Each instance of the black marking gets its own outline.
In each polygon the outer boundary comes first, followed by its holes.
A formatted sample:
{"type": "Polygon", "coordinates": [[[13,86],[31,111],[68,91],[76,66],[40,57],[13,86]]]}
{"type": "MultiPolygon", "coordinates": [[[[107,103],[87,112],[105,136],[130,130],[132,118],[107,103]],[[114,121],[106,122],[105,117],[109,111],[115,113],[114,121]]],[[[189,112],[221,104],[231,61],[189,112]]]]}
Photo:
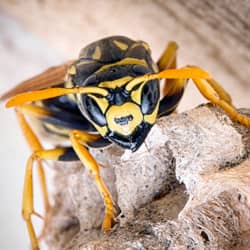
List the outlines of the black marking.
{"type": "Polygon", "coordinates": [[[104,126],[107,124],[106,119],[104,115],[98,105],[94,99],[88,96],[83,95],[82,98],[83,108],[85,112],[86,109],[87,114],[91,120],[95,122],[96,124],[100,126],[104,126]]]}
{"type": "Polygon", "coordinates": [[[44,108],[48,109],[50,111],[51,115],[40,118],[40,120],[53,125],[59,128],[74,129],[85,131],[93,132],[96,131],[96,130],[90,122],[83,116],[78,107],[75,103],[71,101],[64,96],[65,97],[61,99],[61,97],[57,98],[50,99],[43,101],[42,101],[44,108]]]}
{"type": "Polygon", "coordinates": [[[87,144],[89,147],[98,148],[102,148],[107,146],[111,144],[111,143],[108,139],[101,137],[101,138],[97,140],[92,142],[88,142],[87,144]]]}
{"type": "Polygon", "coordinates": [[[125,148],[132,150],[132,152],[135,152],[141,145],[144,141],[149,132],[152,127],[152,125],[148,123],[143,121],[134,131],[131,135],[124,136],[115,132],[109,132],[107,136],[108,139],[122,147],[125,148]]]}
{"type": "Polygon", "coordinates": [[[76,70],[76,74],[72,76],[71,75],[71,80],[74,85],[76,86],[95,85],[95,81],[92,77],[92,84],[90,81],[89,84],[87,84],[85,82],[88,77],[95,73],[98,69],[104,65],[104,64],[93,60],[85,59],[81,59],[75,64],[76,70]]]}
{"type": "Polygon", "coordinates": [[[134,65],[132,68],[132,69],[137,76],[144,75],[150,72],[149,69],[144,66],[138,65],[134,65]]]}
{"type": "Polygon", "coordinates": [[[131,100],[131,98],[130,94],[125,88],[121,87],[118,87],[114,89],[109,89],[109,93],[107,97],[108,100],[110,105],[122,105],[122,104],[131,100]]]}
{"type": "Polygon", "coordinates": [[[58,158],[58,161],[78,161],[79,159],[77,155],[73,149],[74,148],[69,147],[67,148],[66,148],[64,153],[58,158]]]}
{"type": "Polygon", "coordinates": [[[183,87],[180,91],[171,96],[165,96],[160,102],[159,110],[158,113],[158,117],[166,116],[170,114],[175,110],[178,103],[182,97],[184,92],[184,88],[183,87]]]}
{"type": "Polygon", "coordinates": [[[126,57],[126,54],[127,50],[122,50],[113,43],[114,40],[121,42],[129,46],[128,47],[128,48],[133,44],[136,42],[126,37],[120,36],[111,36],[113,37],[108,37],[97,41],[90,44],[81,50],[79,58],[84,59],[91,59],[96,47],[99,46],[99,47],[101,51],[101,57],[98,61],[105,64],[116,62],[126,57]]]}
{"type": "Polygon", "coordinates": [[[133,116],[131,114],[129,115],[124,117],[114,118],[115,123],[116,123],[122,126],[125,125],[126,125],[130,122],[128,121],[132,121],[133,120],[133,116]]]}
{"type": "Polygon", "coordinates": [[[157,104],[158,103],[160,94],[159,89],[159,81],[157,80],[150,80],[152,81],[148,81],[144,86],[142,91],[141,102],[141,109],[143,114],[150,114],[154,111],[157,104]]]}

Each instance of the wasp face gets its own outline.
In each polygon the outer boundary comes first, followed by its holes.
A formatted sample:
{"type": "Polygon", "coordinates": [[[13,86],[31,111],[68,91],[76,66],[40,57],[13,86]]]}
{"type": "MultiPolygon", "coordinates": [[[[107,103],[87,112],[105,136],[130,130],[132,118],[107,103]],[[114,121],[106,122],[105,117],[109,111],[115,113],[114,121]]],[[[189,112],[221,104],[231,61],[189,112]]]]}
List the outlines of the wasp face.
{"type": "MultiPolygon", "coordinates": [[[[151,80],[146,82],[142,82],[138,84],[131,89],[127,89],[126,87],[134,78],[130,76],[128,77],[123,77],[110,81],[101,81],[97,86],[108,90],[108,96],[103,96],[92,94],[78,96],[78,103],[81,111],[91,122],[102,136],[119,145],[125,148],[131,149],[133,151],[138,149],[145,139],[156,119],[159,105],[159,84],[158,80],[151,80]]],[[[91,78],[86,80],[87,82],[93,79],[91,78]]]]}

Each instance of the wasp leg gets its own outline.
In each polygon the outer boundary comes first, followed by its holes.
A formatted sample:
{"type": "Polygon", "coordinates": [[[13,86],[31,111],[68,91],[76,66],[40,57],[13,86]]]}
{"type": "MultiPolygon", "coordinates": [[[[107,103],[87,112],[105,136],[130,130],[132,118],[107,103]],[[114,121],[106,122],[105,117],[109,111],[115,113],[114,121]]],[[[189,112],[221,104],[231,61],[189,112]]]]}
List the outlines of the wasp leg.
{"type": "Polygon", "coordinates": [[[196,79],[192,79],[199,90],[203,96],[214,104],[218,105],[219,106],[224,110],[225,110],[227,114],[231,117],[231,119],[240,123],[245,126],[250,127],[250,118],[237,112],[237,111],[231,104],[231,99],[229,95],[226,92],[218,83],[213,80],[196,79]]]}
{"type": "MultiPolygon", "coordinates": [[[[175,111],[178,104],[184,92],[184,88],[186,84],[187,81],[184,79],[167,79],[164,84],[162,93],[163,97],[161,101],[159,106],[158,117],[166,116],[175,111]]],[[[177,43],[176,43],[172,41],[170,42],[169,42],[165,50],[160,58],[157,63],[158,66],[160,71],[167,69],[176,69],[177,65],[177,51],[178,47],[177,43]]]]}
{"type": "MultiPolygon", "coordinates": [[[[165,50],[160,58],[157,63],[158,66],[160,71],[162,71],[166,69],[176,69],[177,65],[177,52],[178,46],[175,42],[171,41],[173,42],[169,42],[165,50]]],[[[173,93],[174,94],[178,91],[173,90],[173,86],[177,87],[180,84],[177,84],[179,80],[180,79],[166,79],[163,88],[163,93],[162,93],[164,97],[168,94],[170,97],[173,93]]]]}
{"type": "MultiPolygon", "coordinates": [[[[31,219],[31,215],[34,214],[33,207],[33,199],[32,168],[32,164],[31,158],[27,164],[25,177],[25,181],[23,195],[23,207],[22,212],[24,220],[25,219],[32,244],[33,249],[39,249],[38,245],[38,241],[35,232],[31,219]]],[[[42,146],[39,141],[37,137],[25,119],[24,115],[17,109],[16,111],[18,119],[24,135],[32,151],[43,150],[42,146]]],[[[45,222],[50,208],[48,195],[45,176],[44,170],[42,165],[38,160],[38,172],[43,198],[45,209],[45,222]]]]}
{"type": "Polygon", "coordinates": [[[159,70],[161,71],[165,69],[176,68],[177,63],[176,54],[178,47],[177,43],[173,41],[170,41],[167,46],[157,63],[159,70]]]}
{"type": "MultiPolygon", "coordinates": [[[[26,222],[31,241],[32,245],[32,249],[39,249],[39,245],[33,225],[31,219],[31,215],[39,215],[34,211],[33,190],[33,176],[32,172],[33,172],[34,161],[39,163],[41,159],[42,160],[66,161],[74,161],[79,159],[72,148],[59,148],[47,150],[37,150],[29,157],[26,168],[24,186],[23,194],[22,215],[26,222]]],[[[46,220],[45,223],[46,225],[46,220]]]]}
{"type": "Polygon", "coordinates": [[[73,147],[78,156],[88,171],[92,176],[95,182],[104,201],[105,207],[105,214],[104,219],[102,224],[102,228],[105,232],[110,230],[112,225],[112,221],[114,218],[115,209],[113,205],[114,203],[112,199],[112,197],[109,191],[103,181],[100,175],[100,172],[98,164],[89,152],[86,147],[81,144],[86,144],[88,141],[88,137],[89,135],[85,133],[80,131],[75,130],[71,132],[70,137],[72,144],[73,147]]]}
{"type": "MultiPolygon", "coordinates": [[[[176,111],[176,109],[183,95],[184,91],[185,82],[182,83],[184,83],[182,88],[178,89],[177,89],[176,93],[168,94],[164,96],[160,102],[159,109],[157,116],[158,118],[161,117],[166,116],[176,111]]],[[[174,84],[178,81],[174,81],[173,84],[174,84]]]]}
{"type": "Polygon", "coordinates": [[[221,99],[228,103],[228,104],[232,105],[232,101],[231,96],[222,88],[223,87],[218,84],[220,83],[218,83],[213,79],[208,79],[206,80],[212,88],[216,91],[220,98],[221,99]]]}

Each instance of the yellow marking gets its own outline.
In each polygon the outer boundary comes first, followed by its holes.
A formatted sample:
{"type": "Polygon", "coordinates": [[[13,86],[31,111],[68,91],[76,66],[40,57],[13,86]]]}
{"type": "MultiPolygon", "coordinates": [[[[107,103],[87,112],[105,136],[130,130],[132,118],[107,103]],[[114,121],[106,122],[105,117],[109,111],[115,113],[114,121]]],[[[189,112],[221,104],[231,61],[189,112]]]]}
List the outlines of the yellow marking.
{"type": "Polygon", "coordinates": [[[95,100],[100,108],[103,114],[104,114],[107,109],[109,105],[109,103],[107,99],[103,98],[99,98],[93,95],[87,95],[89,96],[95,100]]]}
{"type": "Polygon", "coordinates": [[[77,66],[81,66],[82,65],[96,63],[96,62],[91,59],[86,59],[77,63],[77,66]]]}
{"type": "Polygon", "coordinates": [[[68,69],[67,73],[71,75],[75,75],[76,73],[76,69],[75,65],[73,65],[68,69]]]}
{"type": "Polygon", "coordinates": [[[43,123],[46,128],[51,132],[54,132],[60,136],[61,134],[61,136],[66,135],[64,136],[69,136],[69,134],[71,130],[69,129],[62,128],[56,127],[56,126],[49,123],[45,123],[45,122],[43,123]]]}
{"type": "Polygon", "coordinates": [[[97,87],[79,87],[78,89],[78,93],[81,94],[98,94],[103,96],[107,96],[108,95],[108,91],[104,89],[97,87]]]}
{"type": "Polygon", "coordinates": [[[95,60],[99,60],[101,57],[101,50],[99,46],[96,46],[95,50],[92,56],[93,59],[95,60]]]}
{"type": "Polygon", "coordinates": [[[135,78],[131,81],[130,82],[130,83],[125,86],[127,87],[125,87],[127,91],[131,91],[133,88],[139,84],[143,83],[144,81],[144,83],[149,80],[149,76],[148,78],[149,75],[143,75],[145,76],[140,76],[135,78]]]}
{"type": "Polygon", "coordinates": [[[141,99],[142,89],[146,82],[142,82],[144,83],[142,84],[141,85],[137,90],[133,91],[132,90],[131,96],[132,100],[138,104],[141,104],[141,99]]]}
{"type": "Polygon", "coordinates": [[[155,123],[157,116],[159,108],[159,101],[158,104],[156,106],[155,110],[153,111],[154,112],[148,115],[144,115],[144,120],[150,124],[154,125],[153,124],[155,123]]]}
{"type": "Polygon", "coordinates": [[[159,69],[156,63],[152,61],[151,66],[152,67],[154,72],[157,73],[155,72],[159,72],[159,69]]]}
{"type": "Polygon", "coordinates": [[[150,51],[150,47],[149,47],[148,43],[144,42],[142,42],[141,45],[148,51],[150,51]]]}
{"type": "Polygon", "coordinates": [[[145,60],[141,59],[132,58],[128,57],[129,58],[126,58],[118,62],[110,64],[107,64],[103,66],[97,71],[95,72],[101,72],[109,68],[114,66],[123,65],[136,64],[146,67],[148,67],[148,65],[145,60]]]}
{"type": "Polygon", "coordinates": [[[142,41],[138,41],[136,42],[129,48],[132,49],[136,47],[142,46],[143,47],[148,51],[150,52],[150,47],[146,42],[142,41]]]}
{"type": "Polygon", "coordinates": [[[106,81],[102,82],[97,86],[99,87],[110,88],[115,89],[116,87],[120,87],[124,85],[128,82],[133,79],[132,77],[128,76],[124,77],[123,77],[113,81],[106,81]]]}
{"type": "Polygon", "coordinates": [[[113,42],[116,46],[122,50],[127,50],[128,46],[127,44],[116,40],[113,40],[113,42]]]}
{"type": "Polygon", "coordinates": [[[102,137],[106,136],[108,130],[106,126],[104,126],[102,127],[94,123],[92,123],[93,125],[96,129],[101,135],[102,137]]]}
{"type": "Polygon", "coordinates": [[[73,82],[72,84],[71,80],[67,80],[65,83],[65,88],[72,88],[73,86],[73,82]]]}
{"type": "MultiPolygon", "coordinates": [[[[67,80],[65,83],[65,87],[68,88],[73,88],[74,86],[71,80],[67,80]]],[[[76,101],[75,96],[74,94],[68,94],[68,98],[72,101],[75,102],[76,101]]]]}
{"type": "Polygon", "coordinates": [[[143,117],[140,109],[138,105],[129,102],[119,106],[113,106],[107,111],[107,115],[106,116],[109,129],[123,135],[131,135],[134,130],[142,121],[143,117]],[[132,116],[132,119],[127,122],[127,124],[121,125],[120,124],[115,122],[115,119],[124,118],[122,117],[132,116]]]}

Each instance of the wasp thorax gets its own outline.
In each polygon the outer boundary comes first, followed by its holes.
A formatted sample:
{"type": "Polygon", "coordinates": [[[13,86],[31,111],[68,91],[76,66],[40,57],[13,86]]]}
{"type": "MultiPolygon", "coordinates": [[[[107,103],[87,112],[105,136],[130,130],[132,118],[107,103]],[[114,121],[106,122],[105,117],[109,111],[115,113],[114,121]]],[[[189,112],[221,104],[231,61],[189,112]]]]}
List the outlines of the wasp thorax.
{"type": "Polygon", "coordinates": [[[143,116],[139,107],[139,106],[133,103],[129,102],[128,102],[121,105],[115,105],[111,106],[107,112],[106,117],[108,126],[111,131],[124,135],[128,135],[132,134],[136,127],[142,122],[143,118],[143,116]]]}

